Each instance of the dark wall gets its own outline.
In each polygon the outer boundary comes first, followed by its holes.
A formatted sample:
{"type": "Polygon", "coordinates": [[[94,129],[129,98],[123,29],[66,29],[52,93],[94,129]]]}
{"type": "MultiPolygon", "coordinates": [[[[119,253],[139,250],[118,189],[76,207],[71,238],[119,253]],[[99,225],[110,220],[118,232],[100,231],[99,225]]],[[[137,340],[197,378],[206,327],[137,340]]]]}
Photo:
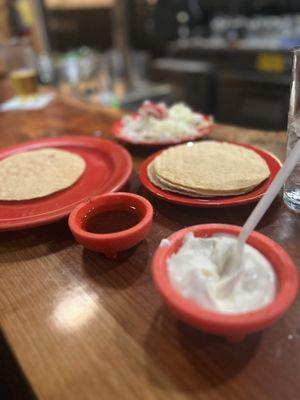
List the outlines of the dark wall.
{"type": "MultiPolygon", "coordinates": [[[[160,0],[152,5],[145,0],[128,0],[129,6],[130,30],[131,40],[135,48],[149,50],[156,56],[164,54],[167,44],[178,37],[178,24],[177,13],[183,10],[189,14],[188,24],[191,30],[204,36],[209,34],[208,25],[211,18],[220,14],[242,14],[250,16],[257,14],[281,14],[295,12],[300,12],[300,0],[262,0],[258,1],[248,0],[160,0]]],[[[112,37],[111,32],[112,26],[110,9],[104,8],[96,9],[64,10],[47,10],[47,16],[51,43],[54,50],[66,50],[83,45],[87,45],[102,50],[112,46],[112,37]]]]}
{"type": "Polygon", "coordinates": [[[110,48],[112,46],[111,21],[111,10],[107,8],[96,8],[98,9],[62,10],[47,10],[47,20],[51,46],[54,51],[63,51],[79,47],[85,45],[103,50],[110,48]]]}
{"type": "Polygon", "coordinates": [[[155,5],[151,5],[145,0],[130,0],[131,34],[132,41],[137,48],[150,50],[155,56],[163,55],[168,43],[178,38],[178,31],[179,23],[177,17],[178,12],[183,11],[187,12],[189,16],[188,26],[193,35],[210,36],[209,23],[212,18],[218,15],[225,14],[235,15],[240,14],[251,17],[258,14],[263,15],[277,15],[300,12],[300,0],[261,0],[257,1],[251,0],[158,0],[155,5]]]}
{"type": "MultiPolygon", "coordinates": [[[[191,0],[192,2],[196,1],[200,6],[204,13],[206,12],[210,14],[221,13],[252,15],[259,14],[280,14],[294,12],[300,12],[300,4],[299,0],[262,0],[258,1],[250,0],[191,0]]],[[[189,0],[185,0],[186,3],[189,3],[189,0]]],[[[165,0],[159,0],[162,1],[167,1],[165,0]]]]}

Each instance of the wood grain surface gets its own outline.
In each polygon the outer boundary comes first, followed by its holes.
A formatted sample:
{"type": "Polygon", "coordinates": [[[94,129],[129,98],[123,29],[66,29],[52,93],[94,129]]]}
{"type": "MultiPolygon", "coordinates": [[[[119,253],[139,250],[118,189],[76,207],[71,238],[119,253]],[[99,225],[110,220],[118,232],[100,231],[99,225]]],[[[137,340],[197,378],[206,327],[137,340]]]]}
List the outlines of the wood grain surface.
{"type": "MultiPolygon", "coordinates": [[[[155,209],[154,223],[148,238],[135,248],[121,255],[118,260],[108,260],[104,256],[87,251],[74,241],[64,220],[51,225],[28,230],[0,234],[0,319],[2,330],[24,373],[39,399],[123,399],[163,400],[172,399],[238,400],[298,400],[300,391],[300,299],[278,323],[261,333],[249,336],[242,343],[229,344],[222,338],[202,333],[180,322],[166,309],[154,288],[150,272],[151,258],[161,239],[181,228],[193,224],[217,222],[241,225],[245,221],[253,206],[223,209],[194,209],[172,205],[154,198],[141,188],[137,176],[138,167],[148,152],[129,148],[134,160],[134,170],[128,189],[143,195],[151,201],[155,209]]],[[[109,135],[111,123],[119,116],[118,112],[84,105],[59,97],[42,111],[0,113],[0,145],[4,146],[34,138],[66,134],[109,135]]],[[[257,229],[281,244],[299,266],[300,262],[300,217],[286,209],[279,196],[257,229]]],[[[216,125],[210,137],[253,144],[269,150],[283,160],[285,152],[285,133],[258,131],[220,125],[216,125]]]]}

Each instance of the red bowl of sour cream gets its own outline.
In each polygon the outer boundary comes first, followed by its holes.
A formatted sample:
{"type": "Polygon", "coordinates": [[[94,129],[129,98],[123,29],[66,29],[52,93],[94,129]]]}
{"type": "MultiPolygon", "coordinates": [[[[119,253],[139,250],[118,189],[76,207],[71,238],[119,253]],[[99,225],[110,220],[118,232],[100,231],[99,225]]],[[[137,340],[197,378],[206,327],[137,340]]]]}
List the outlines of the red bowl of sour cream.
{"type": "Polygon", "coordinates": [[[222,233],[237,236],[241,230],[239,226],[220,224],[206,224],[189,227],[178,231],[171,235],[164,244],[157,249],[154,255],[152,263],[152,273],[154,282],[158,291],[171,311],[183,321],[206,332],[224,336],[231,341],[243,340],[246,335],[259,331],[274,323],[285,313],[295,300],[298,289],[298,274],[295,265],[289,256],[281,246],[269,238],[257,232],[252,232],[247,242],[251,246],[260,252],[270,263],[274,270],[276,277],[276,293],[273,300],[267,305],[252,311],[235,314],[222,313],[202,307],[201,305],[179,293],[170,282],[167,265],[169,258],[179,250],[187,233],[192,232],[195,237],[207,238],[222,233]]]}

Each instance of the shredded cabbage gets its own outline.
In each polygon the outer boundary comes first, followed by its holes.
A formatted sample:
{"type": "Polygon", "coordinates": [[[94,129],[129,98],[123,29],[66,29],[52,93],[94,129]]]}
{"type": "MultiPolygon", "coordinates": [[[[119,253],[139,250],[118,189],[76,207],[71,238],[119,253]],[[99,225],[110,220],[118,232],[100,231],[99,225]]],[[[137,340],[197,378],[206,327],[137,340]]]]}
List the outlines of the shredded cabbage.
{"type": "Polygon", "coordinates": [[[203,117],[201,114],[195,113],[187,106],[181,103],[178,103],[169,108],[168,117],[162,119],[158,119],[152,116],[142,116],[138,114],[137,116],[125,116],[122,120],[123,125],[122,130],[123,135],[136,140],[162,141],[179,139],[187,137],[191,137],[197,134],[199,126],[203,121],[203,117]]]}

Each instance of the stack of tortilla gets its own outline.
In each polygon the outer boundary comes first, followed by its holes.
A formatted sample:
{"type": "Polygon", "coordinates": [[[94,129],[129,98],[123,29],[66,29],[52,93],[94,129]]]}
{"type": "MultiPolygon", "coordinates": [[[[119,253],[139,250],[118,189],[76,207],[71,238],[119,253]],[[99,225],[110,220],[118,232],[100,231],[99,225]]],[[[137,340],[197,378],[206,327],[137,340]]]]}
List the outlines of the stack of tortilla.
{"type": "Polygon", "coordinates": [[[210,197],[238,195],[252,191],[257,186],[269,177],[270,173],[267,163],[254,151],[241,146],[223,142],[209,141],[192,143],[171,147],[159,154],[148,167],[148,176],[152,183],[161,189],[193,197],[210,197]]]}
{"type": "Polygon", "coordinates": [[[29,200],[46,196],[71,186],[78,180],[85,170],[85,162],[82,157],[71,152],[52,148],[46,148],[14,154],[0,161],[0,200],[11,201],[29,200]]]}

